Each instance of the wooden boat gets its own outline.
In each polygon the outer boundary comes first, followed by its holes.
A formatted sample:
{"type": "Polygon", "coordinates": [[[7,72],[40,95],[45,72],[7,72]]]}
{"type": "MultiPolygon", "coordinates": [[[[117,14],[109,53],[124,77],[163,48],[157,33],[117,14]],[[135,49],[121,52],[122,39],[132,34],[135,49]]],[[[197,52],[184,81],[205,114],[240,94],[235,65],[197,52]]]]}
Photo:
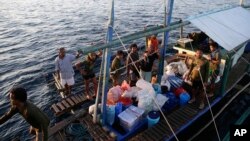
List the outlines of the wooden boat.
{"type": "MultiPolygon", "coordinates": [[[[162,27],[155,27],[116,39],[112,40],[113,27],[114,7],[113,8],[114,1],[112,1],[111,15],[107,37],[107,44],[98,44],[85,49],[84,54],[102,49],[105,50],[103,56],[100,74],[104,74],[99,79],[99,87],[104,89],[99,89],[98,95],[96,100],[96,104],[99,103],[99,94],[102,93],[102,104],[101,123],[96,122],[96,117],[93,122],[92,116],[86,112],[88,107],[92,103],[83,96],[82,93],[65,98],[63,90],[55,76],[55,83],[62,96],[62,102],[59,102],[52,105],[52,109],[57,117],[66,112],[74,110],[74,113],[80,113],[80,115],[73,114],[72,116],[58,123],[50,129],[50,140],[68,140],[66,132],[67,126],[76,120],[83,125],[87,127],[87,131],[93,140],[176,140],[183,140],[194,139],[203,128],[213,123],[215,118],[219,116],[222,111],[226,108],[230,101],[234,99],[238,95],[242,93],[249,93],[250,83],[249,66],[249,62],[243,62],[244,59],[240,58],[244,51],[244,44],[250,40],[250,35],[243,31],[242,28],[249,31],[245,25],[247,20],[243,19],[242,25],[237,27],[242,27],[236,32],[230,31],[228,27],[219,29],[217,31],[209,32],[208,29],[196,22],[199,21],[206,21],[220,14],[224,16],[229,13],[233,15],[237,12],[243,14],[250,15],[249,11],[245,11],[242,7],[231,8],[215,11],[209,14],[201,15],[189,20],[175,22],[170,25],[171,13],[173,4],[173,0],[169,0],[168,10],[170,10],[170,16],[166,18],[166,24],[162,27]],[[195,104],[189,104],[181,107],[177,107],[171,112],[163,113],[167,120],[161,119],[154,127],[147,128],[147,122],[142,122],[130,131],[123,131],[120,126],[111,126],[106,123],[106,94],[109,87],[109,67],[111,55],[110,52],[110,48],[114,47],[126,42],[158,33],[165,32],[164,45],[161,52],[161,56],[165,56],[167,43],[168,32],[175,29],[192,23],[196,23],[201,31],[203,31],[215,41],[219,43],[225,50],[225,57],[223,61],[223,75],[221,79],[217,97],[210,99],[208,104],[205,109],[199,110],[195,104]],[[230,32],[233,38],[238,38],[236,33],[244,34],[244,39],[241,40],[228,48],[223,41],[228,41],[228,39],[214,38],[224,30],[230,32]],[[80,104],[85,103],[85,106],[80,106],[81,112],[74,109],[80,104]],[[209,110],[213,110],[213,120],[211,117],[209,110]]],[[[173,47],[181,54],[186,53],[184,54],[192,55],[195,50],[187,48],[178,46],[173,47]]],[[[163,60],[160,60],[160,67],[158,76],[162,77],[163,67],[163,60]]],[[[250,60],[250,54],[244,54],[245,60],[250,60]]],[[[185,57],[188,55],[179,55],[179,57],[185,57]]],[[[232,19],[226,19],[227,21],[232,22],[232,19]]],[[[231,26],[226,24],[221,26],[231,26]]],[[[123,80],[125,76],[120,79],[123,80]]]]}

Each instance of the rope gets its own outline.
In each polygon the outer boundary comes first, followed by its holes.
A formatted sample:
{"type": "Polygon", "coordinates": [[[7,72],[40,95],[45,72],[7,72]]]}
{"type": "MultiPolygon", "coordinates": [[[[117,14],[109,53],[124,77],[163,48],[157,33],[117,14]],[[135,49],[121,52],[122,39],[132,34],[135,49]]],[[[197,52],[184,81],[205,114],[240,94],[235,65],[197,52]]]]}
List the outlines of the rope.
{"type": "Polygon", "coordinates": [[[206,91],[206,87],[203,80],[200,70],[199,69],[199,73],[203,87],[206,99],[209,107],[212,118],[215,128],[219,141],[221,141],[217,126],[215,120],[212,110],[209,99],[208,98],[206,91]]]}
{"type": "MultiPolygon", "coordinates": [[[[132,62],[127,64],[127,66],[121,67],[111,72],[112,73],[117,72],[115,71],[121,70],[125,68],[129,65],[132,65],[143,60],[145,58],[140,58],[140,59],[136,61],[132,61],[132,62]]],[[[151,55],[155,53],[157,52],[152,52],[154,53],[148,54],[151,55]]]]}
{"type": "MultiPolygon", "coordinates": [[[[250,82],[245,86],[238,92],[228,101],[226,105],[224,105],[218,113],[214,116],[216,120],[216,118],[226,109],[224,108],[227,108],[230,103],[243,91],[249,86],[250,86],[250,82]]],[[[191,138],[189,139],[190,141],[195,140],[193,139],[197,136],[204,130],[213,122],[211,121],[207,124],[200,130],[191,138]]]]}
{"type": "MultiPolygon", "coordinates": [[[[114,28],[112,27],[115,33],[122,45],[127,54],[128,54],[128,51],[121,39],[120,37],[114,28]]],[[[135,68],[138,73],[139,71],[139,70],[135,64],[131,56],[129,54],[129,59],[131,59],[132,63],[135,68]]],[[[141,74],[139,74],[141,78],[142,78],[141,74]]]]}
{"type": "MultiPolygon", "coordinates": [[[[156,104],[163,117],[170,129],[177,141],[179,141],[179,140],[176,135],[172,127],[168,121],[166,117],[162,111],[159,105],[154,96],[153,97],[154,103],[156,104]]],[[[123,47],[128,54],[128,51],[124,45],[121,39],[120,38],[120,37],[114,28],[112,27],[115,32],[116,35],[120,41],[123,47]]],[[[138,69],[135,64],[131,57],[129,58],[133,61],[132,62],[138,72],[138,69]]],[[[140,76],[142,79],[141,75],[140,76]]]]}

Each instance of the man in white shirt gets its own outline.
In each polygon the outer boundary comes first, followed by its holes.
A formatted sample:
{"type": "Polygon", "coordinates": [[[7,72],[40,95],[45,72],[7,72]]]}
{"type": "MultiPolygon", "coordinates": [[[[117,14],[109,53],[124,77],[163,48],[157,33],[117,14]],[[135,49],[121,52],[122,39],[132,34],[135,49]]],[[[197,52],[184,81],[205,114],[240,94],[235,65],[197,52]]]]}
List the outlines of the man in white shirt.
{"type": "Polygon", "coordinates": [[[65,53],[65,48],[61,47],[63,48],[60,48],[58,53],[58,57],[56,57],[55,62],[55,68],[57,75],[57,76],[61,83],[64,88],[65,86],[67,94],[71,94],[71,90],[73,85],[74,85],[75,81],[74,80],[74,72],[72,64],[73,60],[74,60],[80,56],[79,50],[76,55],[68,54],[65,53]]]}

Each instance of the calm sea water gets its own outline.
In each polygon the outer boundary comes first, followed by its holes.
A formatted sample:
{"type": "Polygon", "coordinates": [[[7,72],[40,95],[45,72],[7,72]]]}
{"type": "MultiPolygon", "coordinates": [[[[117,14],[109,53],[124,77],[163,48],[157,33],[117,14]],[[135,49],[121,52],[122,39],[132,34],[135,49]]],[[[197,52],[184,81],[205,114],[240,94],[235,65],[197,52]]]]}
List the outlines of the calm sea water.
{"type": "MultiPolygon", "coordinates": [[[[4,114],[10,107],[8,95],[9,89],[15,84],[23,85],[28,90],[28,98],[37,105],[49,115],[53,124],[55,120],[49,108],[58,99],[58,95],[53,84],[47,82],[43,74],[52,73],[54,69],[54,60],[57,54],[56,49],[63,46],[72,53],[79,48],[83,49],[93,43],[104,40],[109,12],[109,0],[1,0],[0,3],[0,116],[4,114]]],[[[155,24],[162,24],[163,18],[163,0],[115,0],[115,29],[118,33],[121,36],[138,31],[143,30],[144,26],[155,24]]],[[[174,19],[181,18],[185,18],[191,15],[201,13],[210,9],[222,7],[233,4],[234,5],[240,2],[237,0],[176,0],[173,13],[174,19]]],[[[28,129],[29,125],[24,121],[20,115],[16,115],[4,124],[0,126],[0,141],[7,141],[17,136],[24,140],[29,140],[32,138],[28,134],[28,129]]],[[[170,34],[174,37],[178,31],[175,31],[170,34]]],[[[184,32],[190,32],[193,28],[191,27],[184,32]]]]}

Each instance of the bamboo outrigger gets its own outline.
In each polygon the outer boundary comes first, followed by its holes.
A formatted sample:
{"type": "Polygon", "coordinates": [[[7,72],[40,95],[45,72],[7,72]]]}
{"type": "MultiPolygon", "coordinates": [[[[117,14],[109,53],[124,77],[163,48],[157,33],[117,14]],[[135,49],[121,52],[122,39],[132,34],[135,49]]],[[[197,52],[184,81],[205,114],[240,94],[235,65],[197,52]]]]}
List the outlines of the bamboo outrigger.
{"type": "MultiPolygon", "coordinates": [[[[68,120],[69,122],[63,122],[66,127],[73,119],[77,119],[88,126],[90,134],[95,140],[128,140],[126,139],[135,140],[171,140],[176,139],[185,140],[194,138],[196,134],[192,134],[188,129],[193,129],[193,132],[198,132],[202,125],[196,125],[200,122],[205,119],[207,124],[211,124],[213,121],[208,118],[209,114],[209,108],[215,111],[215,117],[219,115],[220,111],[218,111],[218,104],[226,105],[228,104],[221,100],[228,94],[230,96],[236,90],[234,89],[241,90],[238,94],[239,94],[250,87],[249,62],[242,64],[234,64],[239,60],[239,56],[242,56],[244,49],[244,44],[250,40],[250,34],[246,35],[247,39],[241,42],[225,53],[224,67],[223,76],[221,80],[221,86],[219,90],[219,96],[211,100],[211,107],[206,107],[205,109],[200,111],[194,104],[187,105],[176,110],[171,113],[165,113],[172,128],[166,125],[164,120],[160,120],[159,124],[147,129],[144,121],[131,131],[127,132],[120,131],[116,128],[107,124],[106,108],[107,94],[109,86],[109,69],[111,58],[111,49],[123,43],[125,43],[151,35],[164,32],[164,44],[161,50],[161,57],[165,56],[168,44],[168,32],[186,25],[191,24],[192,20],[188,20],[173,22],[171,24],[171,17],[174,0],[165,1],[165,14],[168,13],[164,21],[164,26],[155,27],[119,38],[113,40],[114,14],[114,0],[111,0],[111,11],[106,40],[106,44],[98,44],[84,49],[83,53],[87,54],[101,49],[104,50],[100,72],[101,76],[99,78],[98,94],[95,103],[97,105],[99,101],[100,94],[102,94],[101,125],[97,119],[97,112],[96,108],[93,121],[89,114],[85,114],[84,116],[74,116],[68,120]],[[236,73],[229,84],[228,82],[228,78],[238,67],[242,68],[240,73],[236,73]],[[244,85],[242,86],[241,81],[249,81],[244,85]],[[110,133],[114,134],[114,138],[108,135],[110,133]],[[242,87],[239,87],[240,84],[242,87]]],[[[84,97],[78,96],[72,96],[72,101],[65,99],[59,105],[59,103],[51,107],[58,116],[64,113],[63,108],[72,109],[68,104],[80,102],[80,98],[84,103],[84,97]],[[62,110],[58,111],[58,106],[62,110]]],[[[63,127],[55,125],[54,132],[50,134],[51,136],[50,140],[65,140],[65,135],[62,134],[63,127]]],[[[160,80],[163,74],[164,62],[164,57],[159,62],[159,70],[158,75],[160,80]]],[[[208,13],[210,14],[219,13],[225,11],[229,11],[235,7],[227,7],[229,8],[221,9],[208,13]]],[[[189,50],[184,48],[174,47],[181,52],[193,52],[193,50],[189,50]]],[[[56,84],[63,97],[64,94],[57,79],[56,84]]],[[[196,18],[202,17],[208,15],[208,14],[200,15],[196,18]]],[[[250,61],[250,56],[249,54],[245,57],[250,61]]],[[[83,107],[85,109],[90,105],[83,107]]],[[[248,13],[250,15],[249,10],[248,13]]]]}

